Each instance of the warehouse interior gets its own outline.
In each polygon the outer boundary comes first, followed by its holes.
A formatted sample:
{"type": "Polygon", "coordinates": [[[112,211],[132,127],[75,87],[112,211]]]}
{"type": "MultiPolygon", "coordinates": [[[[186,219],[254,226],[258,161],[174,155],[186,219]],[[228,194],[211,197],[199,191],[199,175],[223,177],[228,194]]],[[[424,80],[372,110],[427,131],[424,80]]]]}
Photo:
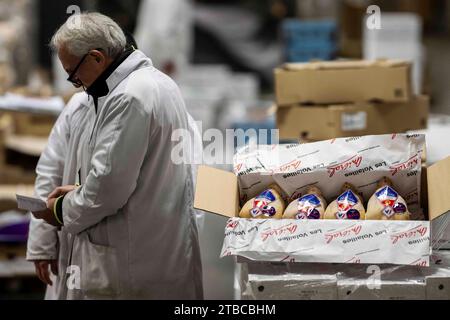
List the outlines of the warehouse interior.
{"type": "MultiPolygon", "coordinates": [[[[179,88],[187,111],[199,125],[204,151],[202,163],[217,170],[239,173],[232,156],[245,144],[310,143],[341,138],[391,134],[425,134],[426,149],[422,165],[431,166],[450,156],[450,46],[450,0],[173,0],[169,1],[125,0],[0,0],[0,300],[40,300],[45,298],[46,286],[38,277],[33,262],[26,259],[30,212],[18,208],[16,194],[33,196],[38,162],[58,117],[74,94],[81,91],[66,80],[67,74],[49,45],[52,35],[69,16],[86,11],[100,12],[112,18],[128,34],[133,35],[138,49],[145,53],[157,68],[173,79],[179,88]],[[407,65],[408,99],[396,96],[389,102],[387,97],[374,97],[360,104],[352,102],[361,95],[344,92],[339,82],[353,82],[351,72],[345,74],[338,63],[349,63],[351,70],[387,69],[407,65]],[[278,130],[268,141],[256,136],[245,137],[243,143],[223,141],[225,160],[211,150],[212,135],[227,137],[228,133],[250,129],[267,132],[278,130]],[[335,80],[325,80],[326,75],[317,75],[318,82],[303,78],[307,98],[296,102],[295,88],[289,91],[290,80],[283,74],[335,70],[335,80]],[[297,63],[308,64],[306,69],[295,69],[297,63]],[[401,60],[403,64],[388,63],[401,60]]],[[[355,265],[350,273],[343,264],[330,263],[285,265],[281,262],[263,265],[251,262],[257,255],[224,254],[224,233],[229,217],[207,209],[197,211],[203,280],[204,300],[279,299],[340,299],[342,292],[343,299],[427,299],[426,271],[417,271],[413,267],[383,264],[381,273],[394,285],[381,294],[360,290],[353,296],[348,293],[356,286],[352,281],[367,273],[363,265],[355,265]],[[307,281],[325,283],[314,296],[285,289],[307,281]],[[329,287],[338,273],[347,275],[340,288],[335,289],[337,295],[328,295],[329,287]],[[287,273],[293,277],[280,279],[287,273]]],[[[450,228],[446,228],[448,242],[436,256],[431,256],[426,265],[439,264],[442,274],[432,285],[440,288],[434,298],[450,299],[450,228]]],[[[378,79],[377,73],[356,84],[366,93],[372,88],[399,84],[404,74],[399,72],[388,81],[378,79]]],[[[212,181],[211,191],[221,195],[228,188],[212,181]]],[[[445,215],[443,224],[450,225],[450,215],[445,215]]],[[[256,196],[248,193],[246,200],[256,196]]]]}

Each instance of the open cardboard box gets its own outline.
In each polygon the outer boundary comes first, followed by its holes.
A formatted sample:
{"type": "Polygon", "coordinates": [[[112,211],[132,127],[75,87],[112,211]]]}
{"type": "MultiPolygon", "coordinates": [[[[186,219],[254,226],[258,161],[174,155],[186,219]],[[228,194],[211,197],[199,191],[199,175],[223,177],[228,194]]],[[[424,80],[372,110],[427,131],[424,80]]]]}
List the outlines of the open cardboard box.
{"type": "Polygon", "coordinates": [[[278,107],[287,106],[297,103],[313,103],[317,104],[358,102],[363,101],[406,102],[410,100],[412,91],[411,84],[411,65],[408,61],[394,60],[378,60],[374,61],[360,60],[358,61],[336,61],[286,64],[279,68],[275,68],[275,86],[276,100],[278,107]]]}
{"type": "Polygon", "coordinates": [[[239,255],[252,260],[267,261],[344,263],[405,264],[428,266],[431,252],[430,237],[434,246],[443,247],[450,242],[450,156],[423,170],[421,180],[423,205],[429,219],[425,221],[386,221],[364,220],[359,221],[351,220],[298,220],[284,219],[280,220],[270,219],[263,220],[238,218],[240,206],[239,197],[238,177],[233,173],[206,166],[199,166],[194,204],[195,208],[232,219],[228,221],[226,229],[241,225],[240,231],[228,231],[228,236],[234,232],[236,240],[233,248],[224,248],[221,255],[239,255]],[[289,231],[296,229],[309,232],[322,228],[320,241],[327,242],[327,230],[337,230],[350,241],[357,235],[356,230],[361,231],[361,226],[375,233],[379,230],[388,230],[386,236],[382,241],[392,242],[396,245],[382,245],[375,256],[366,255],[370,250],[361,246],[354,252],[346,252],[342,246],[342,242],[335,242],[333,250],[324,251],[320,249],[313,252],[307,250],[296,255],[292,255],[292,248],[278,246],[275,252],[267,252],[261,239],[255,239],[257,249],[247,249],[241,250],[246,244],[240,242],[239,237],[243,234],[253,232],[263,232],[263,223],[271,224],[289,231]],[[408,250],[409,242],[420,247],[408,250]],[[352,230],[356,232],[346,234],[345,230],[352,230]],[[398,232],[399,227],[404,233],[398,232]],[[430,226],[432,230],[430,235],[430,226]]]}

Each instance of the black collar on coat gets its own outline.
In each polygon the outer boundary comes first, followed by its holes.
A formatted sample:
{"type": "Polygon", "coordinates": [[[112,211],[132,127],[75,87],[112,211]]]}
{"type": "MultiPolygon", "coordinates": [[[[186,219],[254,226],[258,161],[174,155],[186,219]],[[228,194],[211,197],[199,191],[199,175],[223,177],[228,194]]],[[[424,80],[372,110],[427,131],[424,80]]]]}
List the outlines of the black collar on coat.
{"type": "Polygon", "coordinates": [[[98,98],[105,96],[109,93],[109,89],[106,81],[109,77],[117,68],[135,49],[131,47],[126,49],[106,68],[98,78],[94,81],[90,87],[86,89],[87,94],[93,97],[96,111],[97,113],[98,98]]]}

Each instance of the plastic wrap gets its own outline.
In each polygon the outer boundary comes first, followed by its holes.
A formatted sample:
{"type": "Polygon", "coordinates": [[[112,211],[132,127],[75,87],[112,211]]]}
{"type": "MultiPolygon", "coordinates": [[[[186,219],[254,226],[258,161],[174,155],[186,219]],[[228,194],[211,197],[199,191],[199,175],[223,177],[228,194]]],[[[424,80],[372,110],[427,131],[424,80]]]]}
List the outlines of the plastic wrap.
{"type": "Polygon", "coordinates": [[[432,239],[431,243],[433,250],[450,249],[450,214],[447,213],[435,219],[431,222],[432,234],[432,239]]]}
{"type": "Polygon", "coordinates": [[[386,263],[408,265],[428,265],[430,252],[430,223],[426,221],[397,221],[375,220],[371,221],[357,220],[315,220],[269,219],[257,220],[253,219],[231,218],[227,222],[221,256],[238,255],[252,260],[267,261],[317,262],[340,263],[386,263]]]}
{"type": "Polygon", "coordinates": [[[241,299],[260,300],[264,299],[275,300],[305,300],[328,299],[351,300],[421,300],[450,299],[450,251],[441,251],[433,253],[430,267],[354,264],[291,263],[271,262],[256,262],[241,258],[237,259],[241,264],[241,299]]]}

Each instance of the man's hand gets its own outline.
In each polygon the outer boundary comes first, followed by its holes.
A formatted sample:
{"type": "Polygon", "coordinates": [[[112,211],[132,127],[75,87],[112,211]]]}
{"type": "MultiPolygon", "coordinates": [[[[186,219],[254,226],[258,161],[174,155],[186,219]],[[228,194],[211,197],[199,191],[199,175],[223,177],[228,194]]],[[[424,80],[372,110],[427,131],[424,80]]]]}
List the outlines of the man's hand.
{"type": "Polygon", "coordinates": [[[67,186],[63,186],[55,188],[49,195],[48,198],[49,200],[53,198],[57,198],[68,193],[69,192],[74,190],[79,186],[71,185],[65,185],[67,186]]]}
{"type": "Polygon", "coordinates": [[[54,226],[60,227],[61,225],[56,219],[53,212],[53,206],[56,199],[52,199],[52,201],[48,201],[47,204],[47,209],[42,211],[32,212],[33,216],[37,219],[42,219],[46,221],[48,223],[54,226]]]}
{"type": "Polygon", "coordinates": [[[51,192],[48,197],[47,202],[47,209],[42,211],[32,212],[33,216],[37,219],[42,219],[51,225],[59,227],[62,225],[56,220],[53,210],[57,198],[77,188],[79,186],[71,185],[65,185],[67,186],[58,187],[51,192]]]}
{"type": "Polygon", "coordinates": [[[35,270],[38,277],[42,282],[46,284],[51,286],[53,284],[50,278],[49,269],[49,265],[51,270],[51,271],[56,277],[58,274],[58,267],[57,260],[37,260],[33,261],[35,265],[35,270]]]}

